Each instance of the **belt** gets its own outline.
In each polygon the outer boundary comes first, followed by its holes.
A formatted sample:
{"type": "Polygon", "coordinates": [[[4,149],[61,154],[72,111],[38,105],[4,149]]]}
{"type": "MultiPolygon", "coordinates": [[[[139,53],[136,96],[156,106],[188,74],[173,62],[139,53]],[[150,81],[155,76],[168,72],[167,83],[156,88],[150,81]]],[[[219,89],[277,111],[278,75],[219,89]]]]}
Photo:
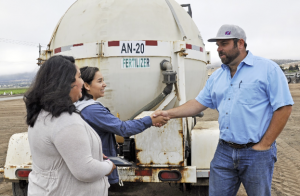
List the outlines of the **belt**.
{"type": "Polygon", "coordinates": [[[247,148],[254,146],[256,144],[258,143],[254,143],[250,142],[252,143],[242,144],[238,144],[230,142],[225,141],[221,139],[222,142],[230,146],[231,147],[238,149],[247,148]]]}

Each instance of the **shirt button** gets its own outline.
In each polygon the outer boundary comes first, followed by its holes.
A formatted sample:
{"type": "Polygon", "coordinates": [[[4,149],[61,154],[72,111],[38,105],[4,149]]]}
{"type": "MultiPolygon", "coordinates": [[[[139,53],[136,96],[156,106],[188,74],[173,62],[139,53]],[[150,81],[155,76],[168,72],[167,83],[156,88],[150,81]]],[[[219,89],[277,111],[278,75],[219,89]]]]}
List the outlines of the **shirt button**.
{"type": "Polygon", "coordinates": [[[228,113],[225,114],[228,115],[228,113]]]}
{"type": "Polygon", "coordinates": [[[232,84],[231,85],[232,87],[232,84]]]}
{"type": "Polygon", "coordinates": [[[230,99],[231,98],[227,99],[230,100],[230,99]]]}
{"type": "Polygon", "coordinates": [[[225,128],[228,129],[228,128],[229,127],[225,128]]]}

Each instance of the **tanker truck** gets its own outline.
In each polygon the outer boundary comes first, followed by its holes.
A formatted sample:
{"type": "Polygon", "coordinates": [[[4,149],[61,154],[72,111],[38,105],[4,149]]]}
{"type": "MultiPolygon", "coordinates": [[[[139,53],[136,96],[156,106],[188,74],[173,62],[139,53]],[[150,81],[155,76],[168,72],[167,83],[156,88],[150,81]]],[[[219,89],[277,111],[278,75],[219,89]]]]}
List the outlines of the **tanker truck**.
{"type": "MultiPolygon", "coordinates": [[[[137,119],[149,115],[157,109],[166,110],[183,104],[187,101],[195,98],[204,86],[207,79],[207,72],[206,65],[210,63],[210,52],[206,51],[200,32],[192,19],[190,5],[182,5],[190,8],[188,13],[183,7],[173,0],[77,0],[66,12],[62,17],[55,28],[46,50],[41,51],[38,60],[40,66],[53,55],[64,55],[73,56],[76,60],[76,65],[80,67],[87,66],[94,66],[99,68],[107,83],[105,98],[101,98],[101,103],[110,109],[113,114],[122,120],[137,119]]],[[[117,167],[121,181],[133,183],[137,182],[150,183],[173,183],[179,185],[184,192],[189,186],[200,195],[207,195],[210,166],[219,138],[219,127],[217,121],[197,122],[196,116],[185,118],[171,119],[167,124],[161,127],[151,127],[147,130],[137,135],[127,138],[117,138],[120,146],[119,155],[132,163],[131,167],[117,167]]],[[[26,132],[14,135],[10,138],[5,165],[2,169],[4,173],[4,180],[12,182],[13,193],[18,196],[27,194],[28,176],[32,168],[32,160],[26,132]]]]}

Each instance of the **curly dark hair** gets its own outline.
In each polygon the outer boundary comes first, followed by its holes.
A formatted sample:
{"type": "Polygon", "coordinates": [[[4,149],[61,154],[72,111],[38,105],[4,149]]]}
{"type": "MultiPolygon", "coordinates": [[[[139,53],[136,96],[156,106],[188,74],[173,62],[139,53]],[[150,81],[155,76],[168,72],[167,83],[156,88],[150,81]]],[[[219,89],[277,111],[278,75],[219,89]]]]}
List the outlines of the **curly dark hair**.
{"type": "MultiPolygon", "coordinates": [[[[86,67],[88,66],[80,68],[81,76],[81,77],[85,83],[89,84],[93,81],[95,74],[100,70],[96,67],[86,67]]],[[[85,99],[87,100],[92,99],[93,99],[93,96],[87,92],[87,91],[83,85],[82,92],[82,96],[79,100],[81,101],[85,99]]]]}
{"type": "Polygon", "coordinates": [[[26,106],[27,114],[26,118],[26,122],[29,126],[33,127],[36,121],[39,114],[42,109],[48,112],[54,117],[59,117],[63,112],[67,112],[70,114],[76,112],[76,108],[72,102],[71,98],[69,94],[71,90],[71,84],[76,81],[75,76],[77,71],[74,58],[70,56],[66,56],[58,55],[50,58],[41,66],[36,75],[34,81],[31,85],[30,89],[26,92],[23,98],[26,106]]]}

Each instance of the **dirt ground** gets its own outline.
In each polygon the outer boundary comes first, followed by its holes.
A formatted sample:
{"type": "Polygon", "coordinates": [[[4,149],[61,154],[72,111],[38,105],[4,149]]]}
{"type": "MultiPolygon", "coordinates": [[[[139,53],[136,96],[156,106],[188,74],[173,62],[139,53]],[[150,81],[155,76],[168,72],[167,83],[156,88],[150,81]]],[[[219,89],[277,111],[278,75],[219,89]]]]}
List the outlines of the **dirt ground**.
{"type": "MultiPolygon", "coordinates": [[[[272,196],[295,196],[300,195],[300,130],[299,126],[300,112],[300,84],[289,84],[290,88],[295,104],[291,115],[285,128],[277,140],[278,154],[278,160],[275,166],[272,187],[272,196]]],[[[9,139],[12,134],[28,131],[25,122],[25,107],[23,101],[21,100],[0,101],[0,168],[4,166],[9,139]]],[[[169,184],[139,183],[132,184],[126,183],[124,187],[121,187],[114,191],[110,191],[109,195],[134,195],[138,196],[142,195],[157,196],[165,196],[169,195],[176,196],[183,195],[175,185],[169,186],[169,184]]],[[[1,173],[0,175],[0,196],[12,196],[11,183],[1,182],[1,173]]],[[[204,116],[201,120],[208,121],[213,120],[217,120],[219,114],[214,110],[206,110],[204,116]]],[[[242,186],[237,195],[240,196],[247,196],[245,191],[242,186]]]]}

